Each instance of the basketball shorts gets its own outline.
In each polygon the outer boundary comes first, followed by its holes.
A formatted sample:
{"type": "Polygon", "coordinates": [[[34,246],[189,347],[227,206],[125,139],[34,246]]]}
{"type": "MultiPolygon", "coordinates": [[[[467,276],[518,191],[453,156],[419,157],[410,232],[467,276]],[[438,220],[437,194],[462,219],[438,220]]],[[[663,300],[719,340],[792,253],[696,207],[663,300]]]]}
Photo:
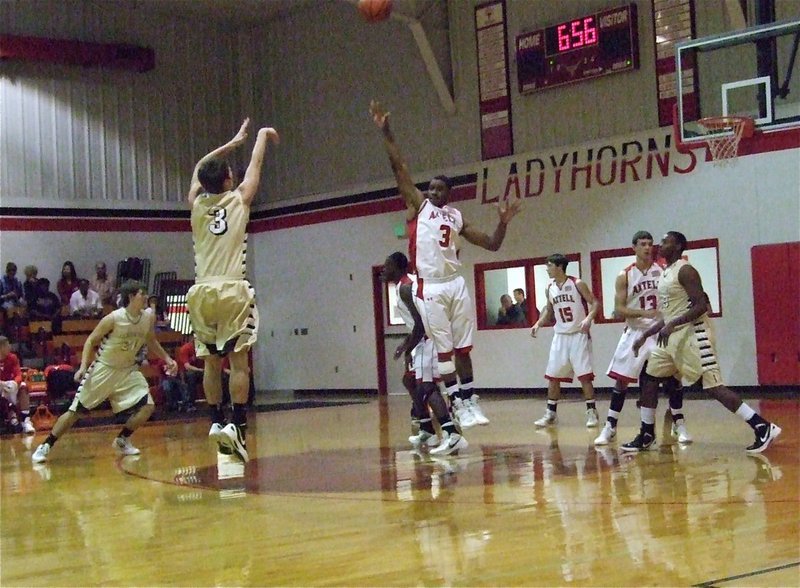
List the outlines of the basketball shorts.
{"type": "Polygon", "coordinates": [[[546,379],[564,382],[571,382],[576,375],[579,380],[593,380],[594,376],[592,368],[591,351],[591,341],[588,335],[580,332],[567,334],[555,332],[551,346],[549,358],[545,374],[546,379]]]}
{"type": "Polygon", "coordinates": [[[610,377],[621,382],[630,383],[636,383],[649,356],[656,343],[656,335],[648,337],[639,350],[638,356],[634,356],[633,345],[645,331],[644,329],[637,329],[626,326],[620,339],[606,374],[610,377]]]}
{"type": "Polygon", "coordinates": [[[12,404],[16,405],[17,403],[18,392],[20,385],[14,380],[9,380],[0,382],[0,391],[3,397],[10,401],[12,404]]]}
{"type": "Polygon", "coordinates": [[[78,409],[78,405],[90,410],[97,408],[105,399],[109,400],[113,412],[117,413],[130,408],[146,397],[148,404],[154,404],[153,400],[149,393],[149,387],[147,382],[136,365],[124,368],[115,368],[98,361],[91,364],[79,386],[78,391],[69,409],[75,413],[78,409]]]}
{"type": "Polygon", "coordinates": [[[671,334],[667,343],[666,347],[655,346],[652,351],[647,366],[647,374],[654,377],[663,377],[678,376],[685,384],[690,385],[702,378],[702,387],[706,389],[713,388],[724,384],[718,365],[713,331],[707,320],[700,320],[671,334]]]}
{"type": "Polygon", "coordinates": [[[439,379],[439,375],[437,357],[432,339],[426,337],[415,347],[412,353],[413,357],[413,369],[417,382],[437,382],[439,379]]]}
{"type": "Polygon", "coordinates": [[[198,283],[192,286],[187,293],[187,304],[192,328],[194,332],[196,353],[197,357],[204,357],[213,354],[224,355],[232,351],[238,352],[248,350],[256,341],[259,321],[254,289],[247,280],[222,280],[198,283]]]}
{"type": "Polygon", "coordinates": [[[433,341],[437,354],[450,354],[454,351],[467,352],[471,350],[474,327],[474,314],[472,300],[467,290],[464,278],[459,275],[445,282],[432,282],[422,279],[418,281],[416,295],[424,301],[423,309],[418,307],[421,313],[424,309],[423,321],[430,330],[429,334],[433,341]]]}

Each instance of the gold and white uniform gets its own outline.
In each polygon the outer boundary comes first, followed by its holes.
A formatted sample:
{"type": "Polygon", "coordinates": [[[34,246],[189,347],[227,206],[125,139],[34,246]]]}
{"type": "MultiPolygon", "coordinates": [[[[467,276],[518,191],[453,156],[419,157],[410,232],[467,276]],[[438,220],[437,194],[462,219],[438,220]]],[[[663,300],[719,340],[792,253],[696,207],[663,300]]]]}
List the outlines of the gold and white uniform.
{"type": "Polygon", "coordinates": [[[251,209],[242,200],[241,192],[237,189],[219,194],[199,194],[194,201],[191,214],[191,221],[194,245],[196,281],[187,294],[187,305],[195,338],[197,356],[201,357],[216,353],[222,355],[232,351],[248,350],[256,342],[258,325],[258,314],[255,302],[255,293],[246,276],[247,225],[251,209]]]}
{"type": "Polygon", "coordinates": [[[154,327],[154,314],[143,311],[135,321],[123,307],[110,313],[114,320],[114,326],[101,342],[95,358],[84,375],[69,410],[74,412],[82,408],[88,410],[94,409],[105,400],[109,400],[114,413],[129,409],[146,397],[149,405],[153,403],[146,380],[139,370],[136,360],[137,353],[145,343],[148,334],[154,327]]]}
{"type": "MultiPolygon", "coordinates": [[[[655,346],[651,352],[646,371],[648,375],[656,377],[666,377],[677,375],[687,384],[692,384],[702,377],[702,384],[704,389],[712,388],[723,385],[715,349],[715,338],[706,313],[691,324],[680,325],[670,336],[666,347],[655,346]]],[[[665,269],[658,286],[659,308],[665,323],[685,313],[690,306],[688,294],[678,279],[679,270],[689,263],[681,258],[665,269]]]]}

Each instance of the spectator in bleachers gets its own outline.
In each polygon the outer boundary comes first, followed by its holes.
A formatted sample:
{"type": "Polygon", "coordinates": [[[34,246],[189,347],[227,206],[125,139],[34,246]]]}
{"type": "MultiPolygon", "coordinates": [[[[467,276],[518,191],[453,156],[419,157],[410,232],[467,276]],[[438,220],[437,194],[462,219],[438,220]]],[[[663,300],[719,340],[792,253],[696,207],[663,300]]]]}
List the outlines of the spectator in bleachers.
{"type": "Polygon", "coordinates": [[[60,317],[61,303],[59,297],[54,293],[49,290],[50,283],[47,278],[42,278],[37,281],[37,295],[32,305],[28,308],[29,318],[36,320],[55,320],[60,317]]]}
{"type": "Polygon", "coordinates": [[[108,278],[106,263],[102,261],[98,261],[95,266],[96,276],[90,283],[91,289],[98,293],[102,304],[114,305],[114,280],[108,278]]]}
{"type": "Polygon", "coordinates": [[[11,404],[17,407],[20,417],[16,424],[12,421],[12,426],[19,426],[21,420],[21,432],[28,434],[36,433],[30,418],[30,402],[27,387],[22,378],[22,373],[18,357],[13,353],[8,339],[0,335],[0,388],[3,398],[7,399],[11,404]]]}
{"type": "Polygon", "coordinates": [[[67,306],[70,304],[70,300],[73,293],[78,290],[78,279],[74,264],[70,261],[65,261],[62,267],[61,279],[57,282],[57,291],[62,305],[67,306]]]}
{"type": "Polygon", "coordinates": [[[187,388],[189,398],[194,399],[197,385],[203,381],[204,369],[204,360],[197,358],[193,339],[192,339],[180,347],[176,353],[176,361],[178,365],[179,374],[187,388]]]}
{"type": "Polygon", "coordinates": [[[70,314],[77,317],[88,318],[98,317],[102,315],[103,307],[98,293],[91,289],[88,279],[80,279],[78,282],[79,285],[78,290],[73,293],[70,299],[70,314]]]}
{"type": "Polygon", "coordinates": [[[15,309],[24,308],[26,305],[22,283],[16,276],[17,272],[17,265],[13,262],[7,262],[5,275],[0,280],[0,303],[3,309],[7,311],[15,309]]]}
{"type": "Polygon", "coordinates": [[[25,281],[23,283],[23,293],[27,306],[31,306],[37,295],[38,269],[35,265],[29,265],[24,268],[25,281]]]}

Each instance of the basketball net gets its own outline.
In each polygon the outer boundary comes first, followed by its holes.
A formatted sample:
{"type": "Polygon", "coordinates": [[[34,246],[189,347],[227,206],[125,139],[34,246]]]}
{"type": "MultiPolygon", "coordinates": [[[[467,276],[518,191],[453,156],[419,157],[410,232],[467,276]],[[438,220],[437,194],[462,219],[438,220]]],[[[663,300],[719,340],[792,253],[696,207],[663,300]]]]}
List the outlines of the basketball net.
{"type": "Polygon", "coordinates": [[[748,117],[736,116],[719,116],[699,119],[697,123],[703,134],[720,133],[707,136],[706,142],[714,164],[724,166],[730,163],[738,155],[738,147],[742,138],[748,138],[753,135],[754,127],[754,120],[748,117]]]}

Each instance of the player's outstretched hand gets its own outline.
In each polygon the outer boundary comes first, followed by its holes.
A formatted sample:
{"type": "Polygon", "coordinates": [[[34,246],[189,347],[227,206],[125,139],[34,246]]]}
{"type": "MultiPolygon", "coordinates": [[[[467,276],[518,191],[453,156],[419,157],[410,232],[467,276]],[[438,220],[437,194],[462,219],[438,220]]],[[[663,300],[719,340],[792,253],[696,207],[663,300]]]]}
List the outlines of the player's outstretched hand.
{"type": "Polygon", "coordinates": [[[500,222],[507,225],[516,214],[521,210],[522,200],[517,198],[514,198],[504,203],[499,204],[497,209],[500,222]]]}
{"type": "Polygon", "coordinates": [[[385,111],[381,104],[375,100],[370,101],[370,108],[369,110],[374,122],[379,129],[384,130],[388,128],[389,113],[385,111]]]}
{"type": "Polygon", "coordinates": [[[246,118],[243,122],[239,130],[235,136],[231,139],[230,144],[233,147],[237,147],[244,143],[247,138],[248,134],[248,130],[250,119],[246,118]]]}
{"type": "Polygon", "coordinates": [[[259,130],[259,135],[262,135],[266,136],[268,142],[271,141],[272,143],[277,145],[281,141],[277,131],[271,127],[264,127],[259,130]]]}

